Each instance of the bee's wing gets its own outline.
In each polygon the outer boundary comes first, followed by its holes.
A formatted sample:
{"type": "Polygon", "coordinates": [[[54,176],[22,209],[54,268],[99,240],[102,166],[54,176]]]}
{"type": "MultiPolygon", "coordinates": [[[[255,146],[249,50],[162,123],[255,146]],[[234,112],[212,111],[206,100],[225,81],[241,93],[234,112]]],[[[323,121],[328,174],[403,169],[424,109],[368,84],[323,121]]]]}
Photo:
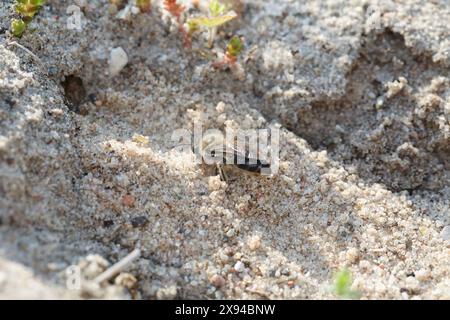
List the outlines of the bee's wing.
{"type": "Polygon", "coordinates": [[[260,174],[264,168],[270,168],[270,165],[267,161],[261,160],[255,157],[251,157],[247,155],[243,152],[233,147],[219,144],[215,145],[210,145],[206,151],[208,155],[224,164],[234,165],[238,168],[247,172],[248,173],[260,174]]]}
{"type": "Polygon", "coordinates": [[[209,145],[204,151],[213,158],[219,159],[225,163],[230,164],[253,164],[262,163],[266,164],[269,163],[265,158],[261,158],[251,153],[247,150],[240,150],[235,147],[230,145],[226,145],[218,143],[209,145]]]}
{"type": "Polygon", "coordinates": [[[245,163],[247,158],[244,152],[242,152],[231,146],[227,146],[222,144],[214,144],[216,145],[211,145],[207,147],[204,151],[210,156],[215,158],[219,158],[225,162],[223,163],[234,164],[241,163],[245,163]]]}

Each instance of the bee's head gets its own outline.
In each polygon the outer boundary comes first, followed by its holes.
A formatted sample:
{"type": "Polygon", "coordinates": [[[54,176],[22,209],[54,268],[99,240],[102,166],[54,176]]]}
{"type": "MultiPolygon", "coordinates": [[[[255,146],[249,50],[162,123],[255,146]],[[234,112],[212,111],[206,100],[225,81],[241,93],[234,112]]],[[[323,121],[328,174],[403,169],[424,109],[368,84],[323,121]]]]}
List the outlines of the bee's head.
{"type": "Polygon", "coordinates": [[[224,136],[221,131],[217,130],[208,130],[202,137],[201,142],[201,146],[203,150],[207,150],[215,147],[216,146],[223,146],[225,139],[224,141],[224,136]]]}

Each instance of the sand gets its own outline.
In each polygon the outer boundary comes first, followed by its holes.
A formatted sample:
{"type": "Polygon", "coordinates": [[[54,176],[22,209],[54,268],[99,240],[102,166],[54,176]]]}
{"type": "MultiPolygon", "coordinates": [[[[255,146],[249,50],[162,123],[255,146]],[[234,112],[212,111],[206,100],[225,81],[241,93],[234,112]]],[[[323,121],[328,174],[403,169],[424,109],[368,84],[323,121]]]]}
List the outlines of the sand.
{"type": "Polygon", "coordinates": [[[263,299],[334,299],[330,288],[334,273],[346,267],[353,275],[352,289],[359,291],[362,299],[450,299],[450,28],[450,8],[446,0],[382,1],[244,1],[245,6],[237,8],[240,17],[220,30],[214,49],[222,53],[231,34],[244,36],[246,49],[240,59],[242,73],[214,69],[198,50],[208,51],[202,34],[193,40],[193,50],[185,49],[177,27],[156,0],[150,14],[137,14],[129,21],[118,20],[107,0],[91,1],[83,8],[82,31],[67,29],[67,7],[84,1],[51,1],[38,13],[29,30],[18,42],[33,52],[44,65],[16,46],[6,31],[13,16],[13,1],[3,1],[0,7],[0,258],[0,298],[263,299]],[[170,139],[173,129],[190,128],[201,121],[205,128],[259,129],[280,128],[280,169],[273,177],[234,174],[232,181],[221,181],[217,174],[208,175],[186,155],[176,152],[170,139]],[[138,247],[142,254],[117,275],[95,287],[92,280],[138,247]],[[111,49],[121,47],[128,55],[128,65],[115,77],[110,76],[108,62],[111,49]],[[67,270],[76,266],[84,282],[80,290],[69,286],[67,270]]]}

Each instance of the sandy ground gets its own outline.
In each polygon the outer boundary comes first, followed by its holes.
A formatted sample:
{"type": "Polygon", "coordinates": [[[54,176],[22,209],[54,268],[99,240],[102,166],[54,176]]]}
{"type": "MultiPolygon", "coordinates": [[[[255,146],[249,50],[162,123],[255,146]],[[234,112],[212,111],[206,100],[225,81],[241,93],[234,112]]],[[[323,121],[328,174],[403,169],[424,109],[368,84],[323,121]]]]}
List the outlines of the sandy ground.
{"type": "Polygon", "coordinates": [[[213,70],[210,62],[197,53],[206,41],[199,35],[192,50],[184,49],[176,26],[156,1],[151,14],[138,14],[129,21],[117,20],[107,0],[100,0],[83,7],[82,31],[66,29],[67,9],[73,1],[48,1],[20,42],[42,59],[43,68],[28,54],[10,43],[7,29],[13,16],[13,1],[1,1],[0,10],[0,298],[128,298],[165,299],[188,298],[325,299],[334,298],[329,289],[334,272],[346,266],[354,276],[353,287],[365,299],[450,299],[450,7],[447,0],[381,1],[246,1],[239,18],[223,28],[216,42],[216,51],[223,51],[230,33],[245,36],[246,49],[240,61],[245,72],[240,78],[233,72],[213,70]],[[236,174],[232,181],[222,182],[217,175],[208,176],[187,158],[171,149],[170,134],[175,128],[190,128],[201,120],[205,128],[238,129],[281,127],[279,174],[265,177],[236,174]],[[77,265],[86,284],[137,247],[143,254],[115,278],[97,288],[67,289],[67,268],[77,265]],[[118,76],[108,74],[108,59],[111,48],[123,47],[130,61],[118,76]],[[147,145],[132,138],[136,134],[150,137],[147,145]]]}

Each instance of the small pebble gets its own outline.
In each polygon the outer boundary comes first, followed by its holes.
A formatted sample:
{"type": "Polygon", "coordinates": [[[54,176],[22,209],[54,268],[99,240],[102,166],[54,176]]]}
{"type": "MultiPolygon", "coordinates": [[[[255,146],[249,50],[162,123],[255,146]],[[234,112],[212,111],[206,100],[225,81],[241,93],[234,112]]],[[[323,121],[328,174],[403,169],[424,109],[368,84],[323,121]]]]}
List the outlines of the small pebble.
{"type": "Polygon", "coordinates": [[[359,251],[355,248],[351,248],[347,250],[346,255],[346,259],[349,264],[353,264],[354,263],[358,260],[359,256],[359,251]]]}
{"type": "Polygon", "coordinates": [[[138,7],[134,6],[131,7],[131,12],[133,15],[137,15],[137,14],[141,13],[141,11],[138,7]]]}
{"type": "Polygon", "coordinates": [[[146,225],[149,221],[145,216],[139,216],[131,219],[131,223],[134,228],[142,227],[142,226],[146,225]]]}
{"type": "Polygon", "coordinates": [[[228,255],[227,255],[223,252],[221,251],[219,254],[219,259],[224,263],[226,263],[229,259],[228,255]]]}
{"type": "Polygon", "coordinates": [[[135,198],[131,195],[124,195],[122,199],[122,204],[129,207],[133,207],[134,206],[135,198]]]}
{"type": "Polygon", "coordinates": [[[233,237],[235,234],[235,228],[234,230],[233,228],[229,230],[226,234],[227,237],[233,237]]]}
{"type": "Polygon", "coordinates": [[[249,245],[250,250],[254,251],[260,248],[261,244],[261,241],[259,236],[254,236],[250,238],[248,242],[248,247],[249,245]]]}
{"type": "Polygon", "coordinates": [[[136,286],[137,282],[137,280],[132,274],[126,273],[120,273],[115,279],[115,284],[126,288],[128,289],[132,289],[136,286]]]}
{"type": "Polygon", "coordinates": [[[384,97],[378,97],[376,101],[376,102],[375,106],[377,110],[382,109],[384,105],[384,97]]]}
{"type": "Polygon", "coordinates": [[[245,271],[245,265],[240,261],[239,261],[234,265],[234,270],[235,268],[236,272],[240,273],[244,271],[245,271]]]}
{"type": "Polygon", "coordinates": [[[128,56],[126,52],[120,47],[111,50],[110,54],[109,67],[109,72],[111,76],[115,76],[118,75],[127,64],[128,62],[128,56]]]}
{"type": "Polygon", "coordinates": [[[210,279],[211,284],[215,287],[218,288],[220,288],[224,286],[225,285],[226,281],[222,276],[215,274],[210,279]]]}
{"type": "Polygon", "coordinates": [[[177,294],[177,287],[174,285],[171,286],[163,288],[159,288],[156,293],[156,296],[158,300],[172,300],[176,298],[177,294]]]}
{"type": "Polygon", "coordinates": [[[216,111],[219,113],[224,113],[225,109],[226,106],[224,102],[220,101],[217,105],[216,107],[216,111]]]}
{"type": "Polygon", "coordinates": [[[450,226],[445,226],[441,232],[441,237],[442,237],[444,241],[450,241],[450,226]]]}
{"type": "Polygon", "coordinates": [[[61,117],[64,113],[62,109],[59,108],[55,108],[49,111],[49,112],[52,116],[57,117],[61,117]]]}

